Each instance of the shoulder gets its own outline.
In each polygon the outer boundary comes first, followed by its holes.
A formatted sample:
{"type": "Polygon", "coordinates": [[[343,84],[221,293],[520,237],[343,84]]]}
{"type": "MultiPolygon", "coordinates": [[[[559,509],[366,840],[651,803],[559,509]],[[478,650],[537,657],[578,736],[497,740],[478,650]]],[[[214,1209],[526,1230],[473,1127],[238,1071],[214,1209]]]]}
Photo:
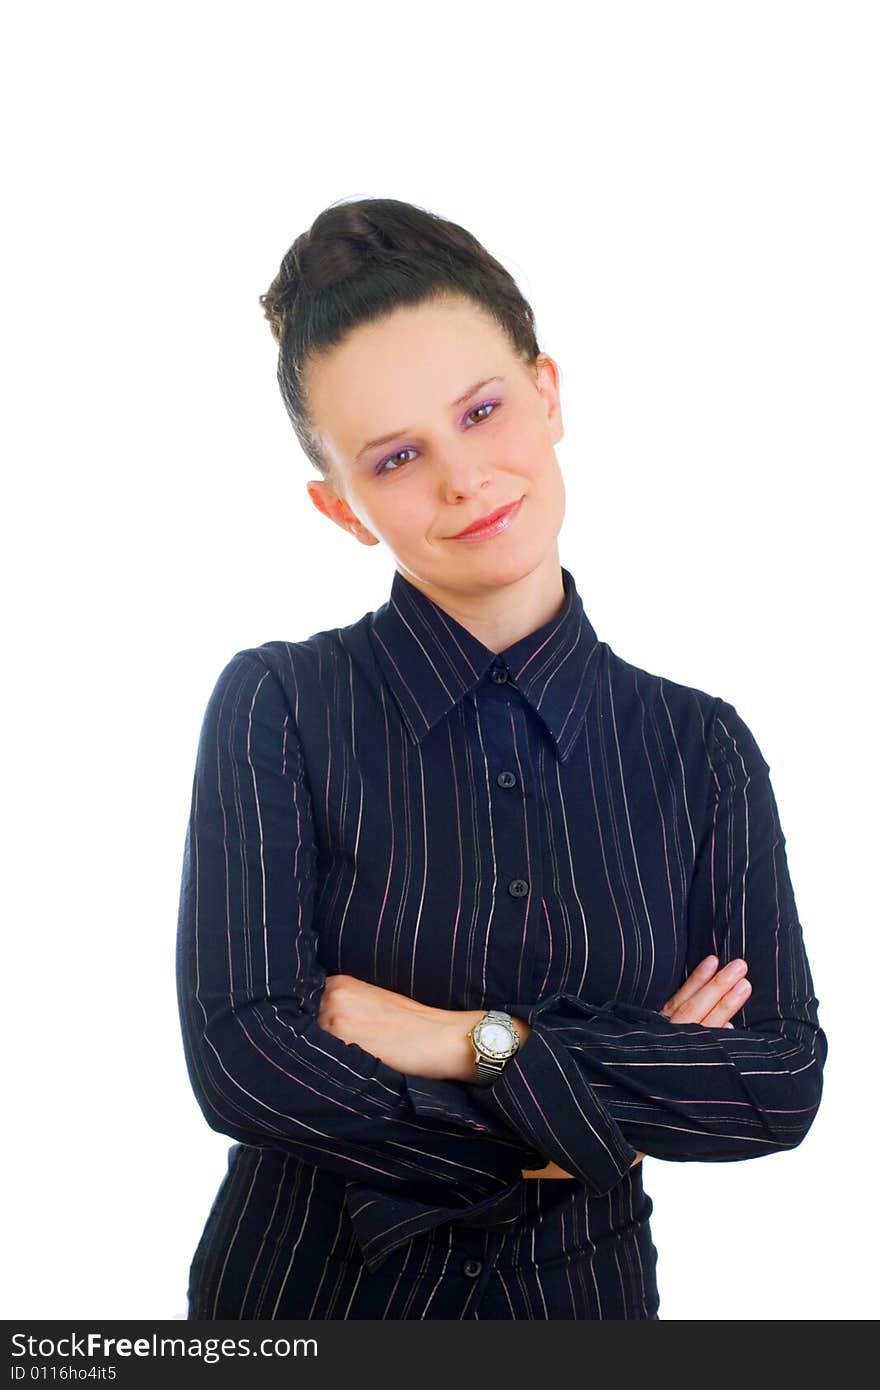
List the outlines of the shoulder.
{"type": "Polygon", "coordinates": [[[683,721],[700,726],[709,738],[720,698],[701,688],[649,669],[623,658],[605,641],[605,648],[609,687],[616,697],[632,699],[640,708],[666,711],[670,719],[677,725],[683,721]]]}
{"type": "Polygon", "coordinates": [[[318,630],[306,637],[297,639],[273,639],[239,649],[228,658],[216,679],[212,696],[213,704],[233,690],[240,694],[247,690],[258,691],[261,704],[285,704],[297,726],[312,719],[321,711],[325,711],[332,692],[343,678],[347,681],[352,664],[363,671],[365,662],[373,663],[368,638],[368,628],[372,613],[367,613],[351,624],[318,630]]]}
{"type": "Polygon", "coordinates": [[[369,651],[368,628],[372,615],[371,611],[350,624],[319,630],[306,637],[298,639],[273,639],[244,650],[243,655],[271,672],[291,698],[296,698],[298,692],[316,693],[337,683],[341,673],[369,651]]]}
{"type": "Polygon", "coordinates": [[[749,767],[768,766],[753,732],[734,703],[720,695],[645,668],[620,656],[606,642],[609,682],[613,690],[634,700],[641,710],[666,719],[675,731],[688,731],[702,740],[709,761],[717,766],[735,759],[749,767]]]}

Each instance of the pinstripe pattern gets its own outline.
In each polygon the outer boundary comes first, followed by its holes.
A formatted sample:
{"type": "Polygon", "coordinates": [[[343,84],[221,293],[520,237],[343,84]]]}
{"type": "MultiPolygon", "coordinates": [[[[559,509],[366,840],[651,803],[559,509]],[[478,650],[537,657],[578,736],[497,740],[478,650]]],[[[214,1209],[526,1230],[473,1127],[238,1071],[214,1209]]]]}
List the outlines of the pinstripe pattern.
{"type": "Polygon", "coordinates": [[[649,1318],[657,1315],[656,1255],[637,1150],[672,1161],[734,1161],[795,1147],[804,1138],[819,1106],[826,1049],[767,765],[752,734],[731,703],[634,667],[596,638],[570,572],[562,570],[566,601],[556,617],[497,656],[396,571],[388,603],[349,626],[238,651],[217,678],[201,727],[184,853],[176,973],[185,1052],[192,1087],[209,1126],[237,1140],[190,1270],[190,1317],[649,1318]],[[404,1075],[316,1024],[325,974],[348,973],[444,1009],[503,1008],[532,1024],[527,1040],[490,1088],[404,1075]],[[702,958],[747,958],[752,992],[730,1029],[671,1023],[657,1011],[702,958]],[[555,1161],[574,1178],[524,1181],[521,1171],[555,1161]]]}

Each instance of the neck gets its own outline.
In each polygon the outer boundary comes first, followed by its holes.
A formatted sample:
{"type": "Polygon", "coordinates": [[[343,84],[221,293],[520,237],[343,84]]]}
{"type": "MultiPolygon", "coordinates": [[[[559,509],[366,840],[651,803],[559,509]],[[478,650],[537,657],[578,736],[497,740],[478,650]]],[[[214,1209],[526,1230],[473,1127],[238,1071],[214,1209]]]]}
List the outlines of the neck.
{"type": "Polygon", "coordinates": [[[403,576],[452,617],[493,652],[501,652],[548,622],[562,607],[565,597],[558,547],[554,547],[535,569],[511,582],[476,591],[447,588],[427,583],[407,573],[403,576]]]}

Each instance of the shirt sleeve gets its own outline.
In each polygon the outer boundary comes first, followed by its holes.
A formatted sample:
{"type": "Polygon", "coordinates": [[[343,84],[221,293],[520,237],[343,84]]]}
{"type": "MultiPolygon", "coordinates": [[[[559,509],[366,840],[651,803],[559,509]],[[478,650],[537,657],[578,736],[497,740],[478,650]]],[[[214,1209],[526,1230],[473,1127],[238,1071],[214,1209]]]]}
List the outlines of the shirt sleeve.
{"type": "MultiPolygon", "coordinates": [[[[326,973],[319,960],[314,917],[317,851],[311,800],[292,712],[280,681],[259,657],[244,649],[227,662],[212,691],[201,727],[184,850],[176,949],[178,1002],[187,1070],[196,1098],[209,1127],[250,1145],[269,1145],[340,1174],[346,1181],[346,1200],[363,1236],[380,1252],[439,1222],[489,1209],[498,1198],[509,1199],[526,1167],[541,1165],[541,1155],[514,1131],[473,1109],[454,1123],[439,1113],[420,1115],[410,1099],[406,1076],[355,1044],[346,1043],[318,1025],[317,1016],[326,973]]],[[[444,1094],[449,1098],[462,1083],[448,1082],[444,1094]]]]}
{"type": "Polygon", "coordinates": [[[717,954],[720,967],[739,956],[747,960],[751,993],[729,1028],[671,1022],[660,1012],[616,999],[594,1004],[562,992],[539,1001],[506,1001],[501,1007],[532,1025],[525,1042],[490,1087],[464,1086],[469,1104],[497,1118],[576,1177],[588,1182],[602,1134],[620,1134],[641,1152],[668,1160],[734,1161],[794,1148],[805,1138],[820,1105],[827,1048],[788,868],[783,834],[767,765],[753,735],[732,704],[717,700],[705,741],[712,793],[701,843],[697,846],[688,902],[688,957],[683,980],[707,954],[717,954]]]}

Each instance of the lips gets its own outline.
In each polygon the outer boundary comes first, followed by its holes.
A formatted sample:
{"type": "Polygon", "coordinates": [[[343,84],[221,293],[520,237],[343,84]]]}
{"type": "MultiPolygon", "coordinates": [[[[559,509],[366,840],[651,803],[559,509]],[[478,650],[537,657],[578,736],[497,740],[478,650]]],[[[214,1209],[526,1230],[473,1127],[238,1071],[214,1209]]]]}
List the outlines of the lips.
{"type": "Polygon", "coordinates": [[[497,523],[507,518],[509,513],[511,517],[523,499],[521,498],[504,505],[485,515],[450,538],[454,539],[483,532],[490,529],[497,523]]]}

